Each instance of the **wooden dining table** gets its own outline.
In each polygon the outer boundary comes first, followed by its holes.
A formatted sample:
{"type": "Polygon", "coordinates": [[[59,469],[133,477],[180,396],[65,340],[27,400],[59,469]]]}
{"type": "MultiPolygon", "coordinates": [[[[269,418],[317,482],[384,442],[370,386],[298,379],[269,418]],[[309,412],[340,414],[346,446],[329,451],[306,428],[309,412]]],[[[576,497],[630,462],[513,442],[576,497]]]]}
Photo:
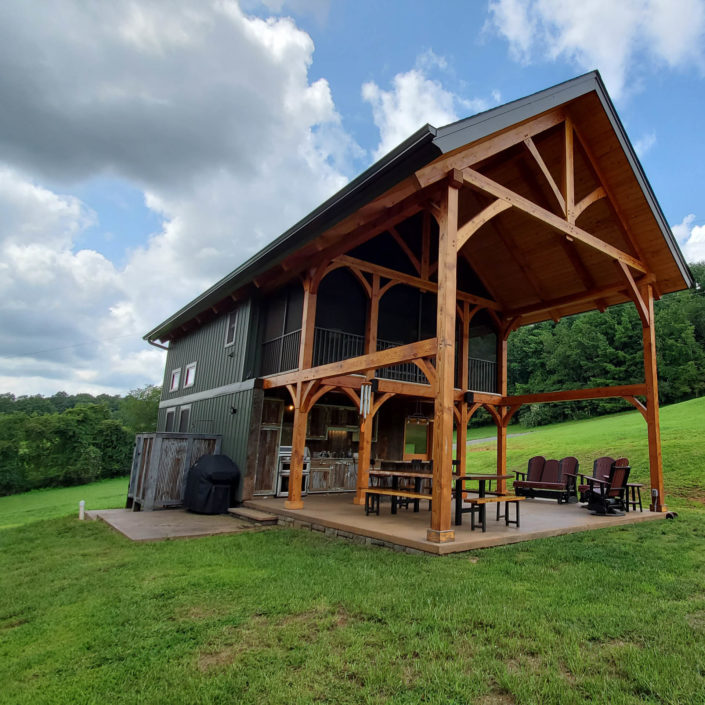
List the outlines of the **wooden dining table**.
{"type": "Polygon", "coordinates": [[[479,510],[481,522],[484,518],[486,508],[486,504],[479,504],[477,508],[473,507],[463,508],[463,493],[467,492],[468,488],[463,488],[463,481],[478,481],[478,498],[484,498],[486,495],[488,482],[510,479],[515,476],[511,474],[467,473],[463,475],[454,476],[455,480],[455,525],[462,525],[462,514],[479,510]]]}

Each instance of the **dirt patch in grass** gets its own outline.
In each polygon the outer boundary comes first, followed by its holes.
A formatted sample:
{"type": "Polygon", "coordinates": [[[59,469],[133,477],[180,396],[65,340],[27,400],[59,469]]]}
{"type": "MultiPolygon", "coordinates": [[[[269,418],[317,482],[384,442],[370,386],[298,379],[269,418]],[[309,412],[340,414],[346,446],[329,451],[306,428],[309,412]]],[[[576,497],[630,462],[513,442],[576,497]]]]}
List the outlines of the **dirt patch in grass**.
{"type": "Polygon", "coordinates": [[[323,608],[317,608],[300,613],[275,618],[264,615],[255,615],[242,625],[228,629],[224,640],[200,653],[198,657],[198,669],[203,671],[230,666],[242,654],[255,651],[272,650],[284,650],[290,647],[286,645],[294,639],[299,643],[311,644],[319,640],[323,634],[343,628],[356,619],[339,606],[334,610],[323,608]]]}
{"type": "Polygon", "coordinates": [[[20,619],[16,619],[12,620],[0,625],[0,630],[9,630],[14,629],[28,623],[30,620],[22,618],[20,619]]]}
{"type": "Polygon", "coordinates": [[[697,631],[705,632],[705,610],[701,610],[696,612],[686,615],[686,621],[691,628],[697,631]]]}

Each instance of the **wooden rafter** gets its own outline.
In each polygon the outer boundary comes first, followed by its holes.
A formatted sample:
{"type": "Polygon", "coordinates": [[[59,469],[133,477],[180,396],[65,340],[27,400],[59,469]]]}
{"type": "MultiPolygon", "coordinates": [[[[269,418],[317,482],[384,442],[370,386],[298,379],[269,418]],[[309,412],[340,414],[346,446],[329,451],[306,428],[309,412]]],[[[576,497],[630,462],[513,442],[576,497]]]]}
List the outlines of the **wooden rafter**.
{"type": "Polygon", "coordinates": [[[609,186],[604,174],[586,140],[584,139],[578,126],[574,124],[573,128],[575,136],[602,187],[605,191],[608,203],[616,219],[618,226],[624,237],[638,257],[638,259],[647,264],[648,260],[637,241],[633,236],[629,227],[627,219],[619,208],[617,200],[609,186]]]}
{"type": "Polygon", "coordinates": [[[567,223],[574,224],[576,219],[574,211],[575,205],[575,185],[574,162],[574,140],[573,123],[571,118],[567,115],[564,125],[564,150],[563,173],[563,180],[562,189],[565,202],[564,210],[567,223]]]}
{"type": "Polygon", "coordinates": [[[511,127],[498,134],[489,137],[476,143],[457,154],[448,155],[425,167],[416,172],[416,177],[421,187],[425,187],[444,178],[450,169],[463,169],[476,164],[525,140],[547,130],[564,121],[565,117],[564,112],[560,109],[556,109],[535,117],[528,121],[511,127]]]}
{"type": "Polygon", "coordinates": [[[589,206],[606,197],[607,195],[605,189],[600,185],[575,205],[574,211],[575,219],[577,219],[589,206]]]}
{"type": "MultiPolygon", "coordinates": [[[[346,255],[341,255],[336,258],[336,262],[342,266],[348,266],[352,265],[362,271],[374,274],[378,274],[386,279],[394,280],[398,283],[403,283],[422,290],[430,291],[436,293],[438,290],[438,283],[402,273],[392,269],[360,260],[346,255]]],[[[496,302],[489,299],[464,292],[458,290],[457,298],[461,300],[466,300],[474,304],[493,309],[500,309],[500,305],[496,302]]]]}
{"type": "Polygon", "coordinates": [[[566,201],[541,155],[531,137],[524,139],[524,143],[543,174],[564,216],[566,215],[566,201]]]}
{"type": "Polygon", "coordinates": [[[514,207],[521,211],[569,237],[574,238],[616,260],[621,261],[639,271],[646,272],[646,267],[642,262],[571,223],[570,223],[478,172],[468,168],[463,171],[463,175],[467,183],[472,186],[504,200],[514,207]]]}
{"type": "Polygon", "coordinates": [[[407,244],[394,226],[391,226],[388,231],[406,255],[419,275],[423,277],[421,264],[418,259],[407,244]]]}
{"type": "Polygon", "coordinates": [[[616,265],[618,270],[625,280],[628,287],[628,294],[633,301],[643,325],[649,326],[649,312],[639,289],[628,267],[621,262],[617,262],[616,265]]]}
{"type": "MultiPolygon", "coordinates": [[[[588,291],[556,298],[545,302],[540,305],[530,305],[516,308],[505,311],[505,315],[526,316],[533,315],[568,306],[601,299],[620,294],[625,295],[626,284],[619,284],[606,287],[598,288],[588,291]]],[[[650,281],[651,277],[647,275],[641,278],[638,283],[641,284],[650,281]]]]}
{"type": "Polygon", "coordinates": [[[465,245],[472,235],[480,229],[484,225],[497,215],[506,210],[512,207],[510,203],[498,198],[473,217],[461,227],[458,230],[458,237],[457,246],[459,251],[465,245]]]}

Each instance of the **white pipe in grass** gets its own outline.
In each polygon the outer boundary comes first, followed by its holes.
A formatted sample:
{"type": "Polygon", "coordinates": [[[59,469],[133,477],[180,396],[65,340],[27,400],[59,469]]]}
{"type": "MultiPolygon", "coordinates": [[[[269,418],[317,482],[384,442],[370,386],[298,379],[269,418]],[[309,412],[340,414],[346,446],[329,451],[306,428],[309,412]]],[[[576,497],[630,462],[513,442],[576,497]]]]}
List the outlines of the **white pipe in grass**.
{"type": "Polygon", "coordinates": [[[85,500],[81,500],[79,503],[79,520],[84,520],[85,518],[85,500]]]}

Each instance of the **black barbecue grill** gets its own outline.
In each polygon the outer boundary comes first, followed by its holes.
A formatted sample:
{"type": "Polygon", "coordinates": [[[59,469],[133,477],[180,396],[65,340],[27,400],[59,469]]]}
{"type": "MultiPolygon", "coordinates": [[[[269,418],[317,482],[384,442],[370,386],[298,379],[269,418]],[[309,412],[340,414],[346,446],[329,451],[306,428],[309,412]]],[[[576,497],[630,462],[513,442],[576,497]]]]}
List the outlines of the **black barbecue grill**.
{"type": "Polygon", "coordinates": [[[188,470],[184,503],[188,510],[196,513],[207,514],[219,514],[226,513],[229,507],[233,506],[236,500],[240,481],[240,471],[233,461],[226,455],[204,455],[188,470]]]}

